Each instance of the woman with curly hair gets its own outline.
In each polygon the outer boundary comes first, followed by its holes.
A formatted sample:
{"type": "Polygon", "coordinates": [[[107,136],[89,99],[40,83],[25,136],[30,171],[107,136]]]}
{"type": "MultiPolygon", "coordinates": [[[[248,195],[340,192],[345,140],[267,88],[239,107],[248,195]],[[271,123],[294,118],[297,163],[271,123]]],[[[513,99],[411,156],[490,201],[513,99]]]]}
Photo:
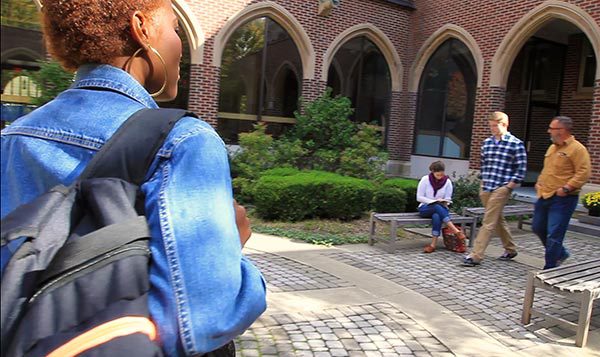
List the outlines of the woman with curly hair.
{"type": "MultiPolygon", "coordinates": [[[[43,30],[48,51],[67,69],[77,71],[72,86],[48,103],[16,121],[2,132],[1,187],[2,218],[17,207],[34,199],[57,184],[68,186],[73,183],[94,155],[120,126],[134,113],[144,108],[158,108],[156,101],[168,101],[176,98],[182,49],[177,20],[169,0],[45,0],[42,9],[43,30]]],[[[264,281],[258,269],[242,255],[241,249],[251,234],[244,209],[233,201],[227,152],[223,142],[209,124],[194,117],[185,117],[177,122],[157,154],[141,188],[145,197],[144,208],[151,234],[150,289],[148,303],[150,315],[158,331],[159,343],[164,353],[170,356],[203,354],[227,346],[230,353],[231,341],[249,327],[266,308],[264,281]]],[[[16,248],[10,246],[2,251],[2,269],[16,248]]]]}

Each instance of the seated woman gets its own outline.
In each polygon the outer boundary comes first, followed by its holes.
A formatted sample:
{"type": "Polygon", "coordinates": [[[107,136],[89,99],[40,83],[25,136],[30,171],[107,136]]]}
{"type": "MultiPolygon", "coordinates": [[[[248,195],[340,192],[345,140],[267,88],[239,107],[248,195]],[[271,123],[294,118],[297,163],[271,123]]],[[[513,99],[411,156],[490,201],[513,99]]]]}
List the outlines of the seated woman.
{"type": "Polygon", "coordinates": [[[443,162],[439,161],[435,161],[429,166],[430,172],[428,175],[422,177],[418,185],[416,197],[418,202],[420,202],[418,209],[420,216],[424,218],[432,218],[432,242],[423,248],[425,253],[430,253],[435,251],[437,240],[441,233],[443,222],[460,239],[465,239],[465,235],[451,222],[450,213],[447,206],[451,203],[453,188],[450,178],[445,175],[445,166],[443,162]]]}

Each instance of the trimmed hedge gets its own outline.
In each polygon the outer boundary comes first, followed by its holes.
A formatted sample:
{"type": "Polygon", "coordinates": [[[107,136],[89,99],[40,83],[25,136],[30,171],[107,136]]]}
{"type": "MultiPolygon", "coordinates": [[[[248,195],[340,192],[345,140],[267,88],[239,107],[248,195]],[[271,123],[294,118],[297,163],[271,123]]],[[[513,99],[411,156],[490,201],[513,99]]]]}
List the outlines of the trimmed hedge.
{"type": "Polygon", "coordinates": [[[269,176],[290,176],[295,175],[300,173],[301,171],[295,168],[289,167],[276,167],[278,168],[274,168],[267,170],[266,170],[260,174],[260,177],[269,176]]]}
{"type": "Polygon", "coordinates": [[[406,208],[407,198],[407,193],[401,189],[394,187],[382,186],[377,189],[374,195],[373,204],[373,211],[380,213],[392,213],[405,212],[406,208]]]}
{"type": "Polygon", "coordinates": [[[416,195],[418,183],[418,180],[413,179],[401,178],[395,178],[393,179],[389,179],[383,182],[382,187],[391,187],[403,190],[406,194],[406,203],[405,212],[417,212],[418,203],[416,199],[416,195]]]}
{"type": "Polygon", "coordinates": [[[313,217],[332,218],[345,220],[357,218],[370,209],[374,190],[373,186],[369,181],[321,171],[303,171],[294,175],[282,176],[264,176],[259,179],[253,189],[254,199],[257,214],[266,219],[288,220],[295,221],[313,217]]]}

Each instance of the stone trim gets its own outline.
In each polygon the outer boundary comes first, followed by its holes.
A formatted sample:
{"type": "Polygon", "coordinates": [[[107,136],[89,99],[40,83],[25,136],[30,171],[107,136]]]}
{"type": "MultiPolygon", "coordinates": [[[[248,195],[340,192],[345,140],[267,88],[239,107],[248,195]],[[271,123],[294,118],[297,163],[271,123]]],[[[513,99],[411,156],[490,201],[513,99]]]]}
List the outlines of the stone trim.
{"type": "Polygon", "coordinates": [[[203,59],[205,36],[199,22],[191,9],[184,0],[173,0],[173,9],[187,35],[190,49],[190,57],[191,64],[203,64],[203,59]]]}
{"type": "Polygon", "coordinates": [[[382,53],[388,64],[392,83],[391,84],[391,91],[400,91],[402,87],[403,66],[400,58],[392,42],[384,32],[372,24],[368,23],[364,23],[350,27],[338,35],[331,44],[324,55],[322,63],[321,78],[322,82],[327,82],[328,72],[329,67],[332,62],[335,55],[340,48],[348,41],[357,37],[364,36],[373,42],[382,53]]]}
{"type": "Polygon", "coordinates": [[[409,71],[409,75],[408,92],[418,93],[419,85],[422,74],[427,63],[433,54],[438,48],[442,44],[449,39],[454,38],[462,42],[470,51],[475,61],[477,76],[477,88],[481,87],[483,75],[484,61],[481,50],[473,36],[467,31],[459,26],[452,24],[446,24],[433,33],[423,44],[416,55],[415,60],[409,71]]]}
{"type": "MultiPolygon", "coordinates": [[[[544,2],[533,9],[520,19],[516,23],[504,37],[492,60],[489,86],[505,88],[507,83],[509,74],[514,60],[525,43],[534,33],[552,19],[558,19],[570,22],[582,30],[589,40],[593,48],[597,58],[600,58],[600,27],[589,14],[577,6],[562,1],[552,0],[544,2]]],[[[600,66],[598,66],[596,72],[596,80],[600,79],[600,66]]]]}
{"type": "Polygon", "coordinates": [[[315,53],[309,37],[300,23],[290,12],[280,5],[272,1],[265,1],[248,6],[228,20],[222,27],[214,39],[214,45],[212,65],[220,68],[222,59],[222,53],[229,38],[238,27],[249,21],[263,16],[267,16],[276,22],[286,30],[296,45],[302,61],[302,67],[303,79],[313,79],[315,66],[315,53]]]}

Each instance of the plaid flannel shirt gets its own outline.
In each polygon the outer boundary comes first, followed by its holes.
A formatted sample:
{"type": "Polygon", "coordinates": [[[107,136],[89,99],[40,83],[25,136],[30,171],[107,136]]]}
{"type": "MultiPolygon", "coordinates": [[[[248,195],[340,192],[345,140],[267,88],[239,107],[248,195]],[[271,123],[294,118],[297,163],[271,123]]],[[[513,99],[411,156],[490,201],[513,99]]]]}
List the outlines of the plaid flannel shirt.
{"type": "Polygon", "coordinates": [[[483,185],[483,190],[490,192],[513,181],[518,184],[522,182],[526,174],[527,158],[525,147],[522,141],[510,133],[506,133],[502,137],[500,141],[496,141],[494,136],[488,138],[484,141],[481,153],[481,177],[483,185]]]}

